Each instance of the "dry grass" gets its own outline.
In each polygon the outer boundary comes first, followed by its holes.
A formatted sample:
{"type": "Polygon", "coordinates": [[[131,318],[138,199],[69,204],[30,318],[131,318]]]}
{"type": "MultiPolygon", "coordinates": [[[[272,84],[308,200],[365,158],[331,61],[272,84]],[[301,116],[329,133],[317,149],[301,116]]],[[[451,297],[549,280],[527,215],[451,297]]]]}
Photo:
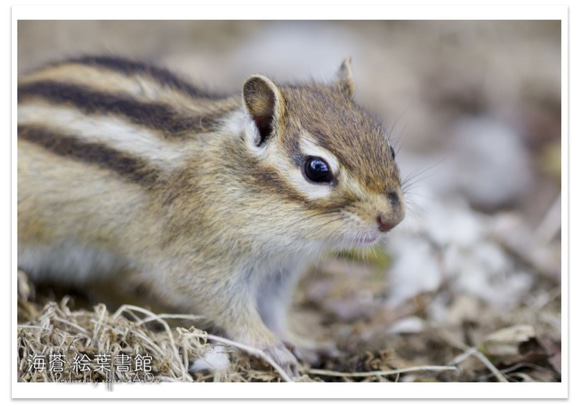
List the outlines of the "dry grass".
{"type": "MultiPolygon", "coordinates": [[[[57,303],[52,301],[41,307],[19,297],[19,313],[27,322],[18,324],[18,353],[19,381],[34,382],[130,382],[138,380],[142,382],[162,381],[167,382],[224,381],[293,381],[290,377],[262,351],[194,328],[171,328],[166,319],[198,319],[187,315],[155,314],[138,306],[124,305],[112,314],[100,303],[91,310],[71,310],[68,296],[57,303]],[[215,347],[216,343],[227,346],[232,352],[230,369],[208,374],[189,372],[189,367],[196,359],[201,358],[215,347]],[[133,362],[125,369],[119,359],[122,354],[128,355],[132,361],[139,355],[152,359],[147,371],[135,371],[133,362]],[[91,362],[91,372],[83,371],[74,367],[75,361],[86,355],[91,362]],[[45,368],[34,362],[40,357],[45,360],[45,368]],[[59,371],[58,360],[61,356],[64,363],[59,371]],[[100,357],[107,360],[101,369],[100,357]],[[258,360],[265,364],[259,365],[258,360]],[[271,368],[265,368],[267,363],[271,368]]],[[[328,376],[348,378],[368,378],[419,372],[458,370],[453,366],[421,366],[394,370],[350,373],[317,369],[306,369],[304,374],[295,380],[314,381],[310,376],[328,376]]]]}
{"type": "Polygon", "coordinates": [[[123,305],[114,313],[109,312],[104,304],[99,304],[90,309],[71,310],[70,297],[65,297],[59,302],[50,301],[42,307],[37,303],[31,302],[19,296],[18,355],[18,380],[30,382],[52,382],[69,381],[92,382],[131,382],[136,381],[187,382],[217,380],[222,381],[268,381],[291,380],[286,374],[262,353],[195,328],[171,327],[168,320],[177,319],[190,319],[194,321],[198,317],[186,315],[156,314],[137,306],[123,305]],[[201,358],[216,346],[213,342],[230,346],[233,352],[238,348],[272,364],[273,369],[258,370],[253,374],[245,373],[250,367],[251,360],[245,356],[234,354],[228,371],[220,371],[214,374],[190,373],[189,368],[195,359],[201,358]],[[89,371],[82,371],[81,367],[75,368],[76,360],[84,359],[90,366],[89,371]],[[149,360],[144,362],[140,371],[136,369],[136,358],[140,356],[149,360]],[[123,355],[129,356],[129,363],[123,363],[123,355]]]}

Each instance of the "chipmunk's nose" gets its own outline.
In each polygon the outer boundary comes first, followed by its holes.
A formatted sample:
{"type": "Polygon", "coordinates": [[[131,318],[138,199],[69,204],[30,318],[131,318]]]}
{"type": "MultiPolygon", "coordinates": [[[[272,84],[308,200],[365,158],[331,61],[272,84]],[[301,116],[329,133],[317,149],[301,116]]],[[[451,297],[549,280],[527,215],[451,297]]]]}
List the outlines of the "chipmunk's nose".
{"type": "Polygon", "coordinates": [[[383,203],[382,208],[378,208],[376,219],[379,231],[384,233],[389,231],[398,225],[403,220],[405,212],[405,208],[400,194],[394,192],[388,193],[388,199],[389,205],[386,205],[386,200],[383,199],[383,203]]]}
{"type": "Polygon", "coordinates": [[[384,232],[382,233],[387,232],[389,231],[397,225],[399,221],[395,222],[391,216],[388,216],[384,214],[381,213],[377,215],[376,220],[378,225],[379,231],[384,232]]]}

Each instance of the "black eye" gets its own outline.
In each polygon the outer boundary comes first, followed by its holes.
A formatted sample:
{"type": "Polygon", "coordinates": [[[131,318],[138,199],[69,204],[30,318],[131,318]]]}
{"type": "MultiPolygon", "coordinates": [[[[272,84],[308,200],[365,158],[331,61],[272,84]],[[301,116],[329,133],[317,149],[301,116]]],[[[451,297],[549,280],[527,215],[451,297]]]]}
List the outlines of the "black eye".
{"type": "Polygon", "coordinates": [[[307,179],[313,182],[318,183],[331,183],[333,179],[333,175],[330,169],[328,164],[323,159],[316,157],[309,157],[305,160],[304,167],[304,174],[307,179]]]}
{"type": "Polygon", "coordinates": [[[395,158],[395,152],[392,146],[390,146],[390,149],[393,161],[395,158]]]}

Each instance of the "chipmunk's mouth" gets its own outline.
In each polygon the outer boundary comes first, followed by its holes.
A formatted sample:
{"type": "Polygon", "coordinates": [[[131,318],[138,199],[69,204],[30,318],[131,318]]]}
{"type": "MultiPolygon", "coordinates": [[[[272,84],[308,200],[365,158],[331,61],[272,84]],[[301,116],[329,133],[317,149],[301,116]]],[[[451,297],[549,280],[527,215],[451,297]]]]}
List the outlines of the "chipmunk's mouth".
{"type": "Polygon", "coordinates": [[[380,235],[366,235],[368,236],[364,236],[357,240],[358,243],[366,246],[375,244],[381,237],[380,235]]]}
{"type": "Polygon", "coordinates": [[[376,230],[361,230],[363,231],[351,232],[341,235],[337,235],[336,238],[332,239],[333,243],[332,244],[336,248],[342,249],[365,248],[377,244],[381,239],[384,235],[384,233],[376,232],[376,230]]]}
{"type": "Polygon", "coordinates": [[[375,244],[382,238],[382,234],[376,233],[368,233],[364,234],[360,234],[356,235],[348,236],[344,239],[344,244],[349,248],[364,248],[375,244]]]}

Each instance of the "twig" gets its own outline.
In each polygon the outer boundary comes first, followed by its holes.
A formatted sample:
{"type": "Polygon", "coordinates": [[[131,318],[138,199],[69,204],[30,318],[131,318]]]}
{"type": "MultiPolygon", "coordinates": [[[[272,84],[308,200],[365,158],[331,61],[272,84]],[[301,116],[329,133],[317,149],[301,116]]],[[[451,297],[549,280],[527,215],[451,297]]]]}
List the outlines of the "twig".
{"type": "Polygon", "coordinates": [[[486,365],[486,366],[494,375],[500,382],[508,382],[508,381],[504,376],[488,359],[485,355],[478,351],[474,354],[472,354],[486,365]]]}
{"type": "Polygon", "coordinates": [[[53,316],[53,321],[59,322],[74,328],[82,332],[82,333],[89,334],[86,329],[85,329],[78,325],[62,318],[60,317],[55,316],[54,318],[53,316]]]}
{"type": "Polygon", "coordinates": [[[500,371],[489,361],[487,357],[483,354],[476,348],[472,347],[467,350],[466,352],[455,358],[450,363],[450,365],[455,365],[460,363],[466,359],[470,356],[473,356],[479,359],[494,375],[499,382],[509,382],[500,371]]]}
{"type": "Polygon", "coordinates": [[[19,329],[33,329],[48,330],[52,330],[49,328],[41,326],[29,325],[23,324],[21,324],[16,327],[19,329]]]}
{"type": "Polygon", "coordinates": [[[136,325],[140,325],[152,321],[157,321],[160,319],[183,319],[196,321],[197,320],[205,319],[205,316],[200,316],[184,314],[157,314],[159,315],[154,315],[140,320],[136,322],[136,325]]]}
{"type": "Polygon", "coordinates": [[[405,368],[387,371],[379,371],[357,372],[341,372],[328,370],[314,369],[310,369],[306,372],[318,375],[322,375],[344,377],[366,377],[377,376],[394,375],[404,373],[416,372],[431,371],[437,371],[437,372],[453,370],[454,371],[458,371],[457,366],[419,366],[415,367],[405,368]]]}

